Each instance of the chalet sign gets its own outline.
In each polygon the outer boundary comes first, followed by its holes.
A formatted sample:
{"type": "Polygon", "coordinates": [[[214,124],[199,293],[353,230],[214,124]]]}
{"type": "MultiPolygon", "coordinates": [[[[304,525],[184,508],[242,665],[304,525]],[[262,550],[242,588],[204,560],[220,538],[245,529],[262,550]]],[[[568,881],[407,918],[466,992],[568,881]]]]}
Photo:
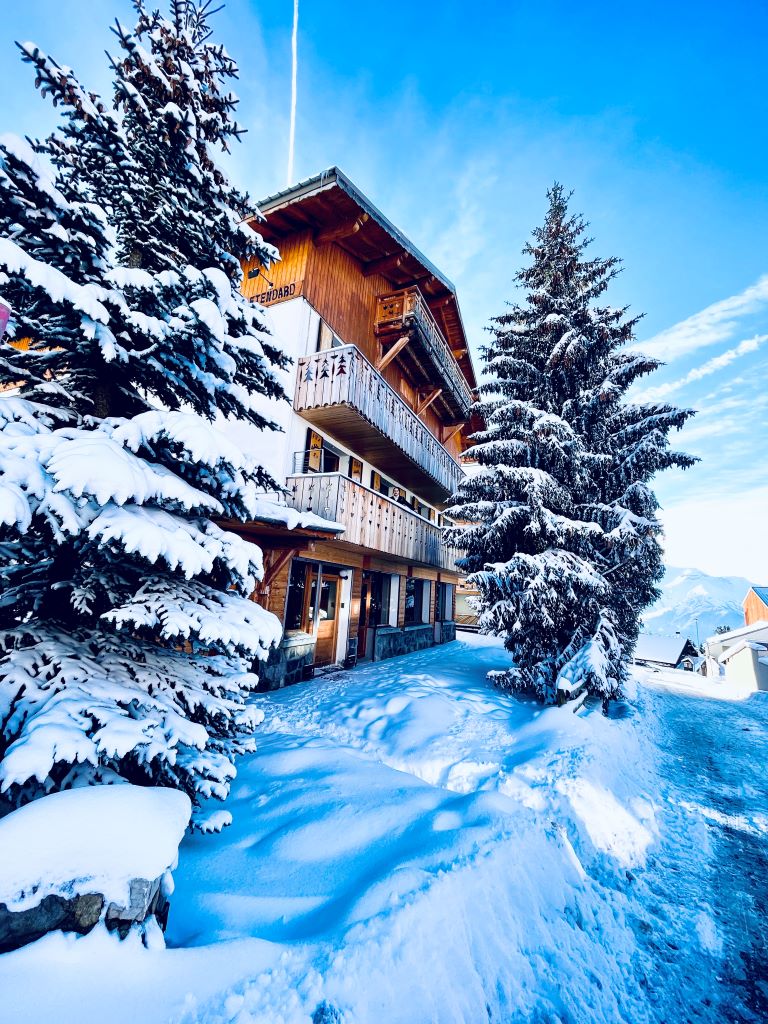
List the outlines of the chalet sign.
{"type": "Polygon", "coordinates": [[[278,286],[274,286],[262,292],[253,295],[251,299],[261,305],[266,306],[302,295],[303,285],[303,280],[278,286]]]}

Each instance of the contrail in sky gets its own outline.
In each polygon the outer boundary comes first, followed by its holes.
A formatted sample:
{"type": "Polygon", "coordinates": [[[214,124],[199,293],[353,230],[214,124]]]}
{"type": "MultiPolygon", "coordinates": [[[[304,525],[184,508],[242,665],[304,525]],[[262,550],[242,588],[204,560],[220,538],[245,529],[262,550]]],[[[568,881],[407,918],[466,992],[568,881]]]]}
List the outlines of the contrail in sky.
{"type": "Polygon", "coordinates": [[[293,176],[295,137],[297,93],[297,41],[299,6],[299,0],[294,0],[294,9],[292,39],[292,67],[291,100],[289,143],[287,175],[287,187],[293,183],[293,176]]]}

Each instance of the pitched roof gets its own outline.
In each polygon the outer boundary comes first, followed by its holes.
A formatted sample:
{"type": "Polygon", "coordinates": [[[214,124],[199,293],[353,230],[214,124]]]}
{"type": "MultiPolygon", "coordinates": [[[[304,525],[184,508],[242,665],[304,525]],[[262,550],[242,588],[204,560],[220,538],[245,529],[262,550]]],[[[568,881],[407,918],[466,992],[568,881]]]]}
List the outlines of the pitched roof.
{"type": "Polygon", "coordinates": [[[424,298],[456,357],[460,367],[471,387],[476,387],[477,379],[454,285],[350,180],[338,167],[333,167],[263,199],[256,205],[266,220],[254,221],[253,225],[266,241],[279,247],[282,238],[309,228],[321,233],[347,223],[351,226],[348,233],[335,239],[336,243],[360,263],[366,273],[375,270],[390,282],[394,291],[409,287],[418,282],[424,298]]]}
{"type": "Polygon", "coordinates": [[[753,586],[749,589],[755,593],[762,603],[768,606],[768,586],[753,586]]]}
{"type": "Polygon", "coordinates": [[[681,634],[673,636],[661,636],[643,633],[638,638],[634,656],[636,661],[644,661],[673,666],[677,665],[691,642],[689,638],[681,634]]]}

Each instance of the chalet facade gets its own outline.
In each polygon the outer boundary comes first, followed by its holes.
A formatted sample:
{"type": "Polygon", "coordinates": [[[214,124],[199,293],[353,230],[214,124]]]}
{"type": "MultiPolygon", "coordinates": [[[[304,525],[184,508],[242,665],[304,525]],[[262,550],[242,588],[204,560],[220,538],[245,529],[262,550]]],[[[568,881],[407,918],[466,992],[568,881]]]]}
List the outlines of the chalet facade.
{"type": "Polygon", "coordinates": [[[244,266],[243,293],[270,309],[277,341],[294,361],[291,384],[292,409],[283,419],[284,435],[270,438],[269,445],[283,446],[269,464],[287,491],[287,505],[337,523],[335,530],[297,533],[254,522],[241,531],[259,543],[265,553],[265,578],[255,598],[284,622],[284,644],[261,675],[271,687],[309,676],[317,666],[385,658],[453,640],[457,553],[442,542],[443,508],[463,476],[460,460],[476,382],[454,286],[335,168],[259,203],[267,221],[253,226],[280,251],[281,260],[269,267],[244,266]]]}
{"type": "Polygon", "coordinates": [[[743,603],[745,621],[745,625],[750,626],[756,623],[768,621],[768,587],[756,586],[752,586],[745,597],[743,603]]]}

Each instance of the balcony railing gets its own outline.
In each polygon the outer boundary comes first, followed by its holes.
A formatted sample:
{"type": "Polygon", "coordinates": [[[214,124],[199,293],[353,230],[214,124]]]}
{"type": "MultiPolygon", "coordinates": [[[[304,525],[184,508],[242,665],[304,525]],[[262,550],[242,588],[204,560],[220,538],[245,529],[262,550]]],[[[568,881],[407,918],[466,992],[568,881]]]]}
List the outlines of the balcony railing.
{"type": "Polygon", "coordinates": [[[473,402],[472,390],[425,300],[417,288],[411,288],[378,297],[374,325],[376,333],[380,335],[398,331],[405,331],[415,328],[432,363],[437,370],[440,381],[448,384],[458,402],[460,412],[466,417],[473,402]]]}
{"type": "Polygon", "coordinates": [[[314,474],[289,476],[286,483],[289,504],[302,511],[310,511],[346,526],[339,540],[394,556],[408,563],[414,563],[453,570],[456,559],[463,553],[442,543],[442,529],[393,500],[339,473],[314,474]]]}
{"type": "Polygon", "coordinates": [[[396,393],[353,344],[325,350],[299,359],[294,408],[301,415],[312,422],[325,427],[358,456],[365,458],[383,472],[432,502],[440,503],[455,491],[464,474],[463,469],[412,410],[396,393]]]}

